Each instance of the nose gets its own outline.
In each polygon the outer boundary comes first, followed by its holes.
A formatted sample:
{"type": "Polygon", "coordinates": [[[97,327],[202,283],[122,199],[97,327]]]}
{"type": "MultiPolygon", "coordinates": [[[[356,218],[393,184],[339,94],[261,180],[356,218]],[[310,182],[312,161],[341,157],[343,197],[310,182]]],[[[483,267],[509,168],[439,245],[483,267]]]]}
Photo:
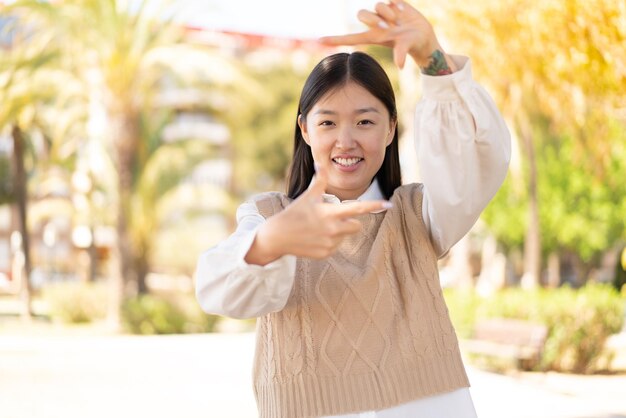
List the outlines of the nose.
{"type": "Polygon", "coordinates": [[[338,136],[336,142],[336,147],[339,149],[352,149],[355,145],[355,141],[353,133],[351,127],[344,127],[338,131],[338,136]]]}

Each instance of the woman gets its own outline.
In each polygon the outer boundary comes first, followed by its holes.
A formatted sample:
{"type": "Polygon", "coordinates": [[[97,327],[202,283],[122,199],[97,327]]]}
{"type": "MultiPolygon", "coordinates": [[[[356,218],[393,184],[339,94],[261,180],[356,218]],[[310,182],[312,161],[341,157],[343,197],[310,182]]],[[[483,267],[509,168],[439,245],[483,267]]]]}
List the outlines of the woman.
{"type": "Polygon", "coordinates": [[[510,156],[510,141],[506,125],[486,92],[472,80],[468,58],[444,54],[428,21],[412,6],[397,0],[388,4],[378,3],[374,12],[360,11],[359,18],[370,28],[364,33],[323,39],[330,44],[376,43],[394,47],[394,61],[402,68],[407,53],[418,63],[424,75],[423,97],[416,112],[416,143],[424,183],[401,185],[395,98],[389,79],[376,61],[364,53],[338,53],[325,58],[313,69],[302,90],[296,123],[294,154],[288,181],[288,193],[262,193],[239,207],[237,230],[229,238],[201,255],[195,276],[198,301],[207,312],[240,318],[258,317],[254,377],[255,391],[260,417],[461,417],[476,417],[454,329],[451,324],[439,284],[437,260],[469,230],[504,180],[510,156]]]}

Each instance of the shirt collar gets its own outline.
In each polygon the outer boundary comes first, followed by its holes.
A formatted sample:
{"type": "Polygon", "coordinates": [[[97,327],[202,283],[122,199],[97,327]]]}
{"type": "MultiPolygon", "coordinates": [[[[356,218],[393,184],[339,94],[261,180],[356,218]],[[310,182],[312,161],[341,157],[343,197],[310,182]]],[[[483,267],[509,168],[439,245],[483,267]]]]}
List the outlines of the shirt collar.
{"type": "Polygon", "coordinates": [[[379,185],[377,178],[374,179],[366,191],[360,196],[355,200],[346,200],[342,201],[334,195],[324,193],[322,196],[326,203],[345,203],[359,201],[385,200],[385,199],[379,185]]]}

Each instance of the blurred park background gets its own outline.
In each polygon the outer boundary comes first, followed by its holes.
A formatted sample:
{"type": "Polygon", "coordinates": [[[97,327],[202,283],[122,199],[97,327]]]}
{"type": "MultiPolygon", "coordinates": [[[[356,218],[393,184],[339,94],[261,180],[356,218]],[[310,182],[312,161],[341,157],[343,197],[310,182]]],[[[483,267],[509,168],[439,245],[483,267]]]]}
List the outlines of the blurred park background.
{"type": "MultiPolygon", "coordinates": [[[[290,160],[298,97],[307,74],[322,57],[337,50],[316,43],[319,36],[363,30],[355,17],[357,10],[374,6],[375,0],[254,1],[61,0],[55,1],[0,1],[0,358],[0,417],[49,416],[24,407],[3,415],[3,399],[20,399],[16,388],[28,388],[31,382],[18,376],[38,376],[25,353],[52,347],[51,361],[59,361],[54,352],[77,335],[94,337],[92,350],[108,343],[100,338],[140,338],[137,353],[175,341],[199,343],[208,359],[229,352],[217,338],[242,334],[227,365],[250,361],[235,357],[254,331],[254,320],[236,321],[202,313],[194,298],[194,270],[198,255],[233,232],[236,206],[255,192],[284,189],[284,178],[290,160]],[[146,335],[187,334],[181,341],[146,335]],[[23,383],[12,386],[9,377],[23,383]]],[[[491,93],[506,119],[513,138],[513,156],[507,180],[472,231],[441,261],[441,281],[456,330],[463,341],[475,340],[476,327],[488,319],[513,319],[544,328],[539,355],[531,363],[468,352],[468,362],[482,369],[518,376],[581,376],[610,379],[626,376],[626,334],[624,330],[626,279],[626,5],[623,0],[482,0],[449,2],[412,2],[432,21],[446,51],[471,56],[475,78],[491,93]]],[[[412,140],[412,114],[420,95],[420,72],[413,64],[398,72],[387,49],[363,47],[383,63],[396,88],[400,117],[403,182],[420,181],[412,140]]],[[[626,395],[626,380],[610,380],[605,392],[626,395]]],[[[626,416],[626,400],[611,410],[624,415],[583,415],[599,417],[626,416]]],[[[125,350],[98,351],[124,357],[125,350]]],[[[232,413],[204,414],[217,417],[241,416],[232,413]]],[[[249,398],[248,374],[241,381],[249,398]]],[[[154,358],[156,371],[159,363],[179,360],[154,358]]],[[[186,361],[189,368],[208,366],[186,361]]],[[[116,361],[132,369],[132,361],[116,361]]]]}

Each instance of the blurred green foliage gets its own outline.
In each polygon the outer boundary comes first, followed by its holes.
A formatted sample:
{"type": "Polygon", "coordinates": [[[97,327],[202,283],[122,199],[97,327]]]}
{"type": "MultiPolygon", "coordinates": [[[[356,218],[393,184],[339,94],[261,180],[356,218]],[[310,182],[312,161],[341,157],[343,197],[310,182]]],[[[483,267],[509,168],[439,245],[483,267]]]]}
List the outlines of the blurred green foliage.
{"type": "Polygon", "coordinates": [[[122,322],[126,330],[134,334],[150,335],[157,334],[170,334],[193,333],[212,332],[219,319],[218,316],[206,314],[200,310],[198,304],[192,296],[186,295],[167,296],[153,294],[127,299],[122,306],[122,322]]]}
{"type": "MultiPolygon", "coordinates": [[[[587,167],[590,157],[579,148],[575,139],[569,136],[558,137],[550,128],[546,119],[538,119],[533,123],[535,136],[538,140],[536,160],[541,179],[538,184],[543,254],[567,250],[577,254],[584,263],[596,264],[603,253],[624,239],[626,232],[624,217],[626,206],[626,157],[623,126],[614,121],[609,121],[604,127],[603,139],[611,150],[602,156],[603,162],[592,171],[587,167]]],[[[507,248],[522,248],[528,221],[526,214],[528,198],[527,189],[521,186],[515,174],[511,173],[482,216],[502,244],[507,248]]]]}
{"type": "Polygon", "coordinates": [[[48,313],[53,320],[71,324],[88,323],[104,319],[107,313],[108,289],[107,284],[100,282],[91,283],[72,281],[67,281],[50,284],[42,288],[41,296],[43,300],[48,306],[48,313]]]}
{"type": "Polygon", "coordinates": [[[578,290],[566,287],[528,291],[517,288],[504,290],[488,297],[482,297],[475,293],[447,288],[444,293],[452,321],[460,338],[470,337],[476,321],[487,318],[509,318],[526,320],[546,325],[548,329],[548,336],[540,365],[540,369],[566,372],[585,373],[593,372],[600,366],[598,362],[602,359],[604,345],[608,337],[622,329],[624,318],[624,307],[626,302],[612,286],[590,283],[578,290]]]}
{"type": "Polygon", "coordinates": [[[261,190],[283,190],[283,182],[292,157],[294,132],[296,124],[299,95],[307,75],[305,71],[299,71],[287,61],[261,68],[254,67],[248,68],[248,76],[259,83],[255,89],[239,90],[233,100],[233,108],[222,117],[231,130],[233,143],[233,157],[236,192],[243,195],[261,190]]]}
{"type": "MultiPolygon", "coordinates": [[[[170,291],[126,299],[122,308],[122,320],[124,328],[130,333],[147,335],[158,334],[197,333],[213,332],[220,316],[206,314],[200,308],[193,294],[170,291]]],[[[97,322],[105,319],[110,298],[110,290],[105,282],[80,282],[74,281],[49,284],[42,288],[41,299],[47,304],[48,314],[53,321],[58,321],[68,324],[79,324],[97,322]]]]}

